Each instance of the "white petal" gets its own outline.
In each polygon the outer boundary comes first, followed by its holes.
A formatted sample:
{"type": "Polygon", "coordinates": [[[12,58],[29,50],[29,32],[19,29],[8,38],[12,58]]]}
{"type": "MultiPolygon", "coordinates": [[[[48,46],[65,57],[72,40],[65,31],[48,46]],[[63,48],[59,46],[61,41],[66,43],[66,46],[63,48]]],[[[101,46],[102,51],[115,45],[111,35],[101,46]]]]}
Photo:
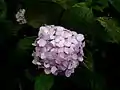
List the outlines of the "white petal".
{"type": "Polygon", "coordinates": [[[52,72],[48,69],[44,69],[45,74],[50,74],[52,72]]]}
{"type": "Polygon", "coordinates": [[[65,75],[66,77],[70,77],[72,72],[70,70],[66,70],[65,75]]]}
{"type": "Polygon", "coordinates": [[[72,31],[72,34],[75,36],[78,34],[74,31],[72,31]]]}
{"type": "Polygon", "coordinates": [[[67,38],[72,36],[72,34],[66,31],[64,31],[64,38],[67,38]]]}
{"type": "Polygon", "coordinates": [[[37,65],[41,65],[41,63],[40,62],[36,62],[37,65]]]}
{"type": "Polygon", "coordinates": [[[61,35],[63,33],[61,31],[57,31],[56,34],[57,35],[61,35]]]}
{"type": "Polygon", "coordinates": [[[55,36],[54,35],[50,35],[50,39],[55,39],[55,36]]]}
{"type": "Polygon", "coordinates": [[[61,32],[66,28],[59,26],[54,27],[57,28],[57,31],[61,31],[61,32]]]}
{"type": "Polygon", "coordinates": [[[46,58],[45,53],[41,53],[41,59],[45,59],[46,58]]]}
{"type": "Polygon", "coordinates": [[[79,64],[80,63],[76,60],[77,61],[73,61],[73,68],[76,68],[79,64]]]}
{"type": "Polygon", "coordinates": [[[68,69],[70,69],[74,68],[73,65],[73,63],[71,62],[69,62],[68,69]]]}
{"type": "Polygon", "coordinates": [[[77,33],[76,38],[78,41],[83,41],[84,39],[84,35],[82,34],[78,34],[77,33]]]}
{"type": "Polygon", "coordinates": [[[51,41],[50,42],[54,47],[56,45],[55,40],[53,40],[51,41]]]}
{"type": "Polygon", "coordinates": [[[55,31],[52,27],[49,31],[50,36],[51,35],[55,34],[55,31]]]}
{"type": "Polygon", "coordinates": [[[58,53],[56,52],[58,52],[58,48],[53,48],[49,51],[54,52],[58,53]]]}
{"type": "Polygon", "coordinates": [[[71,41],[73,44],[78,44],[78,41],[76,39],[72,38],[71,41]]]}
{"type": "Polygon", "coordinates": [[[44,26],[41,26],[39,29],[39,31],[38,36],[39,36],[43,33],[45,29],[48,29],[44,26]]]}
{"type": "Polygon", "coordinates": [[[51,69],[52,74],[54,74],[57,70],[57,69],[54,65],[51,69]]]}
{"type": "Polygon", "coordinates": [[[47,68],[51,67],[50,66],[50,64],[44,63],[44,67],[47,68]]]}
{"type": "Polygon", "coordinates": [[[81,63],[83,61],[83,57],[78,57],[78,59],[81,63]]]}
{"type": "Polygon", "coordinates": [[[37,65],[37,60],[33,60],[32,63],[36,65],[37,65]]]}

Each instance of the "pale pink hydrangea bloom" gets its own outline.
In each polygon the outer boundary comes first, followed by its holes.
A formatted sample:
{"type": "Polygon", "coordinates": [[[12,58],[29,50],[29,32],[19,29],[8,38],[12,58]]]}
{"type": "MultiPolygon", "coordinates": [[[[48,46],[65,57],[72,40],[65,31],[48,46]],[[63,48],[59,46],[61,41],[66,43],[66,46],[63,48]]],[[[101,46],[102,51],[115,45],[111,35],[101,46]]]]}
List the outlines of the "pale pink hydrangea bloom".
{"type": "Polygon", "coordinates": [[[27,22],[25,18],[25,9],[18,9],[20,10],[16,13],[15,18],[16,16],[16,21],[20,24],[26,24],[27,22]]]}
{"type": "Polygon", "coordinates": [[[39,66],[37,67],[44,68],[44,73],[48,74],[52,73],[52,74],[56,75],[60,73],[64,73],[66,77],[69,77],[73,72],[74,74],[74,69],[80,64],[78,63],[83,61],[84,52],[83,54],[83,49],[85,45],[84,39],[84,35],[82,34],[78,34],[74,31],[70,31],[70,30],[63,28],[65,27],[51,25],[47,25],[45,26],[41,26],[39,30],[38,37],[33,44],[35,47],[35,49],[32,55],[33,55],[34,58],[33,63],[34,64],[39,66]]]}

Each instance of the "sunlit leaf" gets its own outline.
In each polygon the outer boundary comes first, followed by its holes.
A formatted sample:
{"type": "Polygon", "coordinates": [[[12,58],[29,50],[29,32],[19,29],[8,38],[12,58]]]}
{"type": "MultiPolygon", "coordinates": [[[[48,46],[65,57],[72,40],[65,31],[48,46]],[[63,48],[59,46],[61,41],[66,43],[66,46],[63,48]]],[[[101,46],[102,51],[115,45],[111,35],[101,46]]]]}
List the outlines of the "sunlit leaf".
{"type": "Polygon", "coordinates": [[[118,21],[112,18],[106,17],[100,17],[97,19],[100,23],[105,29],[105,30],[109,36],[110,37],[106,37],[109,39],[108,42],[119,43],[120,41],[120,30],[119,23],[117,22],[118,21]]]}

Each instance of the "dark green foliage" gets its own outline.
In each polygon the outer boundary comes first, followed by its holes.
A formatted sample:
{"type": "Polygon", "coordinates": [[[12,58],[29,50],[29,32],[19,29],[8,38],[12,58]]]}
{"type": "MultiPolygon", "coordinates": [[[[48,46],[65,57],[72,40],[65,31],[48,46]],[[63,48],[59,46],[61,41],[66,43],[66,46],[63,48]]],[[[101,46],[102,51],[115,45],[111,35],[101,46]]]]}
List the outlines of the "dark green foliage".
{"type": "Polygon", "coordinates": [[[92,8],[88,8],[87,4],[85,3],[80,3],[73,5],[70,9],[66,10],[63,14],[62,21],[61,22],[68,27],[73,28],[79,29],[87,31],[88,29],[92,29],[90,27],[92,24],[94,20],[93,16],[94,17],[93,15],[92,8]]]}
{"type": "Polygon", "coordinates": [[[107,33],[109,37],[108,36],[108,40],[109,42],[118,43],[120,42],[120,28],[118,23],[117,20],[113,19],[114,18],[104,17],[100,17],[97,19],[100,23],[105,29],[105,30],[107,33]]]}
{"type": "Polygon", "coordinates": [[[38,76],[35,78],[35,83],[34,90],[50,90],[50,89],[53,84],[53,76],[42,74],[38,76]]]}
{"type": "Polygon", "coordinates": [[[29,24],[36,28],[40,27],[41,25],[48,24],[58,24],[58,21],[60,17],[60,15],[62,11],[63,10],[61,6],[53,2],[44,2],[37,0],[36,1],[34,0],[29,1],[31,0],[25,0],[26,10],[26,18],[28,22],[28,24],[29,24]]]}
{"type": "MultiPolygon", "coordinates": [[[[1,77],[0,79],[3,84],[4,90],[120,90],[118,85],[115,82],[115,86],[113,83],[116,80],[111,81],[111,77],[113,79],[112,74],[116,74],[119,75],[119,64],[117,60],[119,60],[120,42],[120,0],[0,0],[0,38],[1,64],[0,62],[1,70],[1,77]],[[40,26],[45,24],[60,25],[64,27],[75,31],[79,33],[83,33],[85,36],[86,47],[84,49],[85,54],[84,57],[84,62],[80,63],[79,67],[75,71],[69,79],[64,76],[59,76],[47,75],[43,74],[43,70],[41,68],[40,70],[31,63],[33,59],[32,54],[34,48],[32,44],[37,36],[38,31],[40,26]],[[15,14],[20,8],[24,8],[26,10],[25,15],[26,21],[27,19],[27,24],[21,25],[16,22],[15,14]]],[[[117,79],[119,78],[115,75],[113,75],[117,79]]],[[[0,89],[2,90],[2,86],[0,89]]]]}

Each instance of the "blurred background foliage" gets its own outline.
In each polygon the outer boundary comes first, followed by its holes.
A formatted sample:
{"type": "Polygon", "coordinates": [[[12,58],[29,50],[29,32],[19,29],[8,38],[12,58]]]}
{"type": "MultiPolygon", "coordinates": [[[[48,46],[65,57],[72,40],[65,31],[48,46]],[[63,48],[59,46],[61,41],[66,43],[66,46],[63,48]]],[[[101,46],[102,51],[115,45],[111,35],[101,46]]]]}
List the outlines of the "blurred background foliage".
{"type": "Polygon", "coordinates": [[[120,90],[119,84],[120,74],[120,67],[119,63],[120,57],[119,58],[120,50],[120,0],[0,0],[0,52],[1,50],[0,69],[1,72],[0,77],[1,85],[1,89],[8,90],[120,90]],[[77,68],[75,72],[70,78],[66,78],[65,76],[61,76],[45,75],[42,69],[38,70],[37,67],[32,64],[32,58],[31,54],[34,48],[32,44],[36,37],[40,26],[45,24],[60,25],[64,27],[75,31],[79,33],[84,33],[86,40],[86,46],[84,50],[85,52],[84,62],[77,68]],[[25,16],[28,24],[20,25],[16,22],[15,15],[20,8],[24,8],[26,11],[25,16]]]}

